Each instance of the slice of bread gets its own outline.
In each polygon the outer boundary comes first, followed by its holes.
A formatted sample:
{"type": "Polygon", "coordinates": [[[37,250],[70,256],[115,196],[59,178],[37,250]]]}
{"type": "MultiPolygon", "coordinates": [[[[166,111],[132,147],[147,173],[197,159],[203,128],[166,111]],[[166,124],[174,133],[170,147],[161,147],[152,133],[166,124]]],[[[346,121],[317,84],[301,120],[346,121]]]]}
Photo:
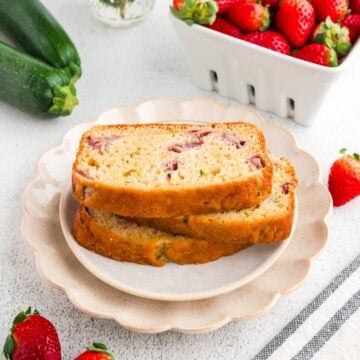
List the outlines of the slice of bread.
{"type": "Polygon", "coordinates": [[[232,243],[208,241],[184,236],[176,236],[145,226],[141,226],[110,213],[106,213],[80,206],[75,218],[73,231],[75,239],[82,246],[101,255],[112,258],[117,260],[124,261],[161,266],[168,262],[172,262],[180,264],[198,264],[213,261],[223,256],[231,255],[249,246],[250,245],[232,243]]]}
{"type": "Polygon", "coordinates": [[[176,234],[180,234],[208,240],[241,243],[274,243],[285,239],[290,235],[293,221],[295,206],[295,190],[297,183],[294,166],[285,158],[277,159],[271,156],[274,168],[273,187],[273,191],[271,195],[259,205],[253,208],[221,213],[216,213],[204,215],[184,216],[172,218],[150,219],[132,219],[133,221],[176,234]]]}
{"type": "Polygon", "coordinates": [[[200,214],[252,207],[257,205],[271,193],[273,167],[266,151],[264,136],[255,125],[240,122],[236,123],[208,124],[203,126],[182,124],[174,125],[162,124],[97,126],[85,133],[81,140],[72,174],[74,198],[83,205],[100,210],[131,217],[171,217],[187,214],[200,214]]]}

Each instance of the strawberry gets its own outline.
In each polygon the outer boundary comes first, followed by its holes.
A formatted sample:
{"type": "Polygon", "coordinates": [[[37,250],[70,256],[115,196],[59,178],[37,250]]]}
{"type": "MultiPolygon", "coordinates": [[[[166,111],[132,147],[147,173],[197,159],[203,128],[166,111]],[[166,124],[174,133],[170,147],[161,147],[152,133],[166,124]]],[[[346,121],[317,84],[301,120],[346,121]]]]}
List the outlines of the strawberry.
{"type": "Polygon", "coordinates": [[[355,14],[360,13],[360,0],[350,0],[349,3],[349,7],[351,11],[352,14],[355,14]]]}
{"type": "Polygon", "coordinates": [[[269,49],[275,51],[288,55],[290,55],[291,48],[286,39],[280,34],[274,31],[265,31],[263,32],[257,32],[248,34],[243,36],[242,39],[246,41],[250,42],[269,49]]]}
{"type": "Polygon", "coordinates": [[[334,206],[339,206],[343,205],[354,198],[360,195],[360,155],[356,153],[352,155],[346,155],[347,149],[343,149],[339,152],[345,156],[343,156],[335,161],[331,168],[329,176],[328,186],[333,198],[334,206]]]}
{"type": "Polygon", "coordinates": [[[346,17],[342,23],[342,27],[343,25],[349,29],[349,33],[351,45],[355,43],[360,34],[360,14],[355,14],[353,15],[351,14],[346,17]]]}
{"type": "Polygon", "coordinates": [[[299,48],[305,45],[311,34],[315,24],[315,13],[311,3],[306,0],[283,0],[280,5],[276,18],[276,24],[281,33],[282,33],[292,46],[299,48]]]}
{"type": "Polygon", "coordinates": [[[223,15],[227,13],[230,9],[233,6],[243,1],[241,0],[216,0],[216,1],[218,5],[218,15],[223,15]]]}
{"type": "Polygon", "coordinates": [[[325,66],[329,66],[333,67],[338,65],[338,61],[336,53],[333,49],[328,48],[326,45],[322,44],[315,43],[306,46],[296,52],[293,56],[300,59],[321,65],[325,66]]]}
{"type": "Polygon", "coordinates": [[[169,7],[174,15],[185,22],[189,25],[193,25],[194,23],[201,24],[211,24],[215,21],[218,8],[216,1],[212,0],[173,0],[173,6],[169,7]]]}
{"type": "Polygon", "coordinates": [[[327,17],[325,21],[320,23],[315,29],[313,36],[313,42],[318,43],[324,44],[330,48],[334,49],[338,55],[342,57],[348,54],[351,48],[350,38],[349,33],[349,29],[338,24],[333,23],[330,17],[327,17]]]}
{"type": "Polygon", "coordinates": [[[270,9],[273,10],[277,9],[279,5],[280,0],[264,0],[261,2],[263,6],[269,6],[270,9]]]}
{"type": "Polygon", "coordinates": [[[317,21],[323,21],[329,16],[335,22],[341,21],[346,16],[348,9],[348,0],[312,0],[312,4],[315,10],[317,21]]]}
{"type": "Polygon", "coordinates": [[[29,307],[27,310],[20,313],[14,319],[12,327],[4,345],[3,352],[6,358],[6,359],[17,360],[32,360],[36,359],[53,360],[61,360],[61,348],[58,336],[55,327],[46,319],[39,314],[36,310],[33,313],[29,307]]]}
{"type": "Polygon", "coordinates": [[[228,21],[223,18],[219,17],[218,16],[213,24],[208,26],[211,29],[222,33],[233,37],[240,38],[242,35],[241,31],[234,25],[228,21]]]}
{"type": "Polygon", "coordinates": [[[269,28],[270,24],[270,20],[268,8],[256,3],[241,3],[231,8],[228,14],[228,19],[238,26],[242,31],[247,32],[263,31],[269,28]]]}
{"type": "Polygon", "coordinates": [[[178,10],[184,6],[185,4],[185,0],[173,0],[173,8],[177,10],[178,10]]]}
{"type": "Polygon", "coordinates": [[[93,343],[93,346],[89,347],[81,354],[76,357],[75,360],[114,360],[114,359],[113,355],[109,352],[108,352],[107,348],[104,344],[98,343],[93,343]]]}

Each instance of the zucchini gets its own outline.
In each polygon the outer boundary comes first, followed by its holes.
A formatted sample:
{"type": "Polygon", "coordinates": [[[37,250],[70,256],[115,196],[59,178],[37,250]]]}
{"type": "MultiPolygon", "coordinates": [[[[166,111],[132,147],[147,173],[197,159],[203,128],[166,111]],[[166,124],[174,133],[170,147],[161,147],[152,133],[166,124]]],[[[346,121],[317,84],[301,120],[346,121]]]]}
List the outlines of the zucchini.
{"type": "Polygon", "coordinates": [[[4,43],[0,42],[0,99],[13,105],[23,110],[37,115],[48,116],[69,115],[78,102],[74,85],[70,81],[70,77],[64,70],[57,69],[10,46],[4,43]]]}
{"type": "Polygon", "coordinates": [[[81,76],[81,71],[80,58],[74,45],[69,37],[62,27],[42,3],[38,0],[0,0],[0,30],[4,32],[13,42],[29,54],[57,68],[62,69],[68,73],[73,83],[81,76]]]}

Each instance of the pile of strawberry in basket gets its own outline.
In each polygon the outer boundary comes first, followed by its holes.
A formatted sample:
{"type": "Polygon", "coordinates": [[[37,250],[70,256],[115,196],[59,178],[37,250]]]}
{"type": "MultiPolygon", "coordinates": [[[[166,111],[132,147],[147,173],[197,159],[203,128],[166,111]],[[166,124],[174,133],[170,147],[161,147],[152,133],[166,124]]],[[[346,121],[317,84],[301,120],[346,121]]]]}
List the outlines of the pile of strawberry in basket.
{"type": "Polygon", "coordinates": [[[211,29],[242,40],[291,56],[325,66],[337,66],[349,52],[360,34],[360,0],[234,0],[173,0],[172,13],[190,25],[195,23],[206,26],[211,29]]]}

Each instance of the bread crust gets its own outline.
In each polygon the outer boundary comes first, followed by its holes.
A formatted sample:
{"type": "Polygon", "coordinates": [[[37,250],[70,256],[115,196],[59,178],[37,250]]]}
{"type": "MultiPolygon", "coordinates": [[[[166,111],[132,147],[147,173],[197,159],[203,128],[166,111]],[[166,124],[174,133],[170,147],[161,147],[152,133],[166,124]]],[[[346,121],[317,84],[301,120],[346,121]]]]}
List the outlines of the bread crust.
{"type": "Polygon", "coordinates": [[[295,208],[295,190],[297,183],[294,167],[285,158],[281,159],[287,163],[286,170],[289,180],[289,193],[285,196],[289,196],[286,212],[276,215],[268,214],[268,216],[255,220],[251,218],[245,219],[230,219],[222,220],[221,217],[216,218],[205,215],[181,216],[170,218],[151,219],[141,218],[130,219],[137,223],[153,227],[157,229],[175,234],[180,234],[210,241],[222,241],[238,243],[267,243],[269,244],[281,241],[289,237],[291,232],[295,208]]]}
{"type": "MultiPolygon", "coordinates": [[[[263,153],[259,154],[263,158],[265,165],[261,171],[257,171],[245,178],[230,182],[219,184],[211,184],[207,186],[196,186],[181,188],[162,188],[150,189],[129,186],[117,187],[86,177],[78,167],[78,158],[84,149],[88,132],[83,135],[72,172],[73,194],[74,199],[84,206],[129,217],[157,218],[172,217],[187,214],[201,214],[253,207],[257,205],[271,193],[273,170],[271,162],[266,151],[264,136],[256,126],[248,123],[242,123],[257,129],[263,153]]],[[[150,125],[131,125],[137,127],[145,126],[152,127],[178,127],[182,129],[191,129],[192,125],[175,125],[154,124],[150,125]]],[[[124,129],[129,128],[129,125],[109,125],[111,126],[124,129]]],[[[207,126],[216,126],[216,124],[210,124],[207,126]]]]}
{"type": "Polygon", "coordinates": [[[150,239],[138,239],[124,237],[114,230],[108,228],[99,222],[87,212],[85,207],[80,206],[76,214],[74,223],[73,232],[75,238],[80,245],[101,255],[122,261],[125,261],[156,266],[162,266],[168,262],[172,262],[183,265],[186,264],[201,264],[216,260],[221,257],[231,255],[249,246],[248,244],[243,244],[209,241],[186,237],[169,235],[169,239],[166,241],[155,236],[150,239]]]}
{"type": "Polygon", "coordinates": [[[208,241],[234,243],[238,244],[245,243],[257,244],[258,243],[265,243],[269,244],[278,242],[284,240],[289,237],[292,227],[294,211],[294,205],[291,205],[291,210],[283,216],[271,217],[255,221],[228,221],[225,226],[219,221],[210,221],[206,216],[200,215],[190,217],[186,224],[183,220],[183,216],[169,219],[164,218],[160,219],[136,219],[137,223],[150,226],[160,230],[175,234],[180,234],[208,241]]]}

